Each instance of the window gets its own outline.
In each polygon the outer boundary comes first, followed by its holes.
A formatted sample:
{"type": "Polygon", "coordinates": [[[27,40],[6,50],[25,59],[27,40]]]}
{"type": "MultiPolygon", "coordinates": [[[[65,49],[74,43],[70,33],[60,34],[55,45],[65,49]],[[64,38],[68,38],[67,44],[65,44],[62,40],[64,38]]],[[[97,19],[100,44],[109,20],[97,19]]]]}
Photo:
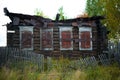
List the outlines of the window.
{"type": "Polygon", "coordinates": [[[41,34],[41,50],[53,50],[53,28],[41,28],[41,32],[40,30],[41,34]]]}
{"type": "Polygon", "coordinates": [[[60,41],[61,39],[60,44],[60,49],[63,50],[73,50],[73,46],[72,35],[72,27],[60,27],[59,31],[60,29],[60,41]]]}
{"type": "Polygon", "coordinates": [[[31,50],[33,50],[33,26],[22,26],[18,27],[20,28],[20,49],[31,50]]]}
{"type": "Polygon", "coordinates": [[[80,37],[79,48],[81,50],[92,50],[92,39],[91,41],[92,37],[92,29],[87,27],[83,27],[79,28],[79,39],[80,37]]]}

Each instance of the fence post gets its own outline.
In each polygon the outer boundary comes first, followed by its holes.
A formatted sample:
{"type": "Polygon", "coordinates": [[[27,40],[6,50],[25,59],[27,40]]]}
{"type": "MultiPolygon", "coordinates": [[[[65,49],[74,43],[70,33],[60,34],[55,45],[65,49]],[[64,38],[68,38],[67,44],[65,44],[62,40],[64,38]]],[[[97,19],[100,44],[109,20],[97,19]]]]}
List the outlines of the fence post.
{"type": "Polygon", "coordinates": [[[52,67],[52,61],[51,57],[47,57],[47,69],[49,72],[52,67]]]}

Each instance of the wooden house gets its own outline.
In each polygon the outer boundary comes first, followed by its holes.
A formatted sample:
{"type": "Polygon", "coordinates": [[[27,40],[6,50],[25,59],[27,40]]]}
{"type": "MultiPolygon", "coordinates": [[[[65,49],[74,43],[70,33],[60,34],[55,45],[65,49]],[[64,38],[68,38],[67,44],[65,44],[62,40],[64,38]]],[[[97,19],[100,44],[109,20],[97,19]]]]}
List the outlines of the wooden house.
{"type": "Polygon", "coordinates": [[[8,24],[7,25],[7,30],[10,31],[14,31],[14,33],[7,33],[7,46],[10,47],[16,47],[20,49],[25,50],[33,51],[40,54],[44,54],[46,56],[53,56],[57,57],[63,55],[61,56],[67,57],[71,57],[90,56],[97,55],[102,53],[106,50],[107,46],[107,32],[106,27],[101,24],[101,20],[105,18],[102,16],[85,17],[70,19],[63,20],[59,20],[59,16],[57,14],[56,20],[48,19],[49,18],[44,18],[40,16],[29,15],[16,13],[9,12],[5,7],[4,9],[5,15],[9,17],[11,20],[12,21],[8,24]]]}

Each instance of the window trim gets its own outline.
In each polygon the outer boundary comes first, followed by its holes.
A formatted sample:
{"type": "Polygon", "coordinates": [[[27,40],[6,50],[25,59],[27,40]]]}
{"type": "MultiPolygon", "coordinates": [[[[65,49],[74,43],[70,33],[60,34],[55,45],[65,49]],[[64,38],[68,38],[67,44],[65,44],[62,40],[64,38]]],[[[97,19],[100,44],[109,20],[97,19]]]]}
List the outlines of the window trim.
{"type": "Polygon", "coordinates": [[[22,35],[21,31],[28,31],[32,32],[32,36],[33,34],[33,27],[35,26],[19,26],[20,39],[20,49],[24,50],[33,50],[33,39],[32,37],[31,48],[24,48],[22,49],[22,44],[21,39],[22,41],[22,35]]]}
{"type": "Polygon", "coordinates": [[[53,28],[40,28],[40,50],[54,50],[53,45],[53,28]],[[42,35],[43,29],[47,29],[44,31],[52,31],[52,47],[50,48],[42,48],[42,35]]]}
{"type": "Polygon", "coordinates": [[[69,48],[62,48],[62,41],[61,38],[62,40],[61,32],[64,31],[68,31],[68,29],[71,33],[71,40],[73,37],[72,26],[59,26],[59,31],[60,43],[60,50],[73,50],[73,41],[71,41],[71,47],[69,48]]]}
{"type": "MultiPolygon", "coordinates": [[[[79,39],[81,39],[80,34],[81,32],[88,31],[90,32],[90,39],[92,39],[92,28],[90,27],[79,27],[79,39]]],[[[92,50],[93,49],[92,45],[93,47],[92,42],[92,40],[90,40],[90,46],[92,47],[88,48],[81,48],[81,41],[79,41],[79,50],[92,50]]]]}

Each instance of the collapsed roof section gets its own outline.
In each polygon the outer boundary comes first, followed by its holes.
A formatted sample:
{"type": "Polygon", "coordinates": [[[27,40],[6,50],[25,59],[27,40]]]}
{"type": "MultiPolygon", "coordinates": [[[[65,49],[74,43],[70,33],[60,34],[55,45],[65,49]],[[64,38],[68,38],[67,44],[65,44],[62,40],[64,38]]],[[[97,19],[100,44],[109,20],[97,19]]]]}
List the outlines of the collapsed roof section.
{"type": "Polygon", "coordinates": [[[7,16],[11,19],[12,23],[12,25],[29,25],[43,27],[45,25],[47,24],[45,23],[52,25],[50,24],[54,25],[58,24],[61,25],[62,24],[63,26],[64,23],[68,23],[72,24],[73,22],[77,22],[77,24],[80,24],[82,22],[92,21],[97,20],[97,21],[106,18],[103,16],[99,16],[87,17],[83,17],[75,18],[71,19],[59,20],[59,17],[57,13],[56,20],[54,20],[47,18],[41,17],[43,16],[30,15],[17,13],[13,13],[8,11],[7,8],[4,8],[4,12],[6,16],[7,16]]]}

